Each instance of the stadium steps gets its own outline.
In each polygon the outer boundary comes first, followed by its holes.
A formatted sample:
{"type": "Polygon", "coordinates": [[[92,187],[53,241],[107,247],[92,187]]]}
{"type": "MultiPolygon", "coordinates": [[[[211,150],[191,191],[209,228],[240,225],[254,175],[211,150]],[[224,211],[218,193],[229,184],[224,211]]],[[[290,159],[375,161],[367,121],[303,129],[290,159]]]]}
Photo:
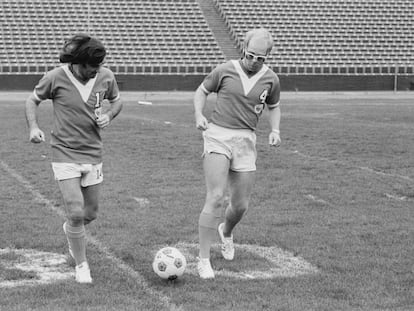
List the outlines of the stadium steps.
{"type": "Polygon", "coordinates": [[[240,51],[238,50],[236,42],[231,37],[227,26],[225,22],[221,16],[218,12],[214,3],[212,0],[197,0],[207,22],[216,39],[217,43],[228,60],[229,59],[236,59],[240,58],[240,51]]]}
{"type": "Polygon", "coordinates": [[[338,0],[214,0],[218,10],[228,27],[230,33],[241,47],[245,32],[254,27],[263,27],[269,29],[275,41],[275,47],[268,62],[277,73],[294,74],[298,73],[317,74],[375,74],[398,72],[408,73],[413,71],[413,56],[412,49],[414,40],[412,18],[414,11],[414,0],[395,0],[391,1],[375,0],[366,1],[354,0],[342,1],[338,0]]]}

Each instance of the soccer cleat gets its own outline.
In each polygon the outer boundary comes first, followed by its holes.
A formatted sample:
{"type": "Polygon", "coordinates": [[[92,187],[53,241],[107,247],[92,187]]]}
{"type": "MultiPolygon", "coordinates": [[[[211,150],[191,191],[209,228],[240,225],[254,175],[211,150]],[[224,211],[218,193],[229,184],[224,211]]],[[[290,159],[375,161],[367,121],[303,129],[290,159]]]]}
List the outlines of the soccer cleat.
{"type": "Polygon", "coordinates": [[[214,272],[211,266],[209,258],[196,258],[198,259],[197,268],[200,278],[205,279],[210,279],[215,277],[214,272]]]}
{"type": "Polygon", "coordinates": [[[218,231],[220,238],[222,242],[221,248],[221,252],[225,260],[233,260],[235,251],[234,246],[233,239],[233,235],[230,236],[232,237],[224,237],[223,231],[224,225],[224,223],[221,223],[218,227],[218,231]]]}
{"type": "MultiPolygon", "coordinates": [[[[74,260],[73,250],[72,252],[72,250],[69,243],[67,244],[69,244],[68,249],[69,253],[74,260]]],[[[66,235],[67,235],[66,230],[66,221],[63,225],[63,230],[65,234],[66,235]]]]}
{"type": "Polygon", "coordinates": [[[89,266],[87,262],[86,261],[80,264],[75,267],[75,276],[76,282],[81,283],[92,283],[92,278],[91,278],[89,266]]]}

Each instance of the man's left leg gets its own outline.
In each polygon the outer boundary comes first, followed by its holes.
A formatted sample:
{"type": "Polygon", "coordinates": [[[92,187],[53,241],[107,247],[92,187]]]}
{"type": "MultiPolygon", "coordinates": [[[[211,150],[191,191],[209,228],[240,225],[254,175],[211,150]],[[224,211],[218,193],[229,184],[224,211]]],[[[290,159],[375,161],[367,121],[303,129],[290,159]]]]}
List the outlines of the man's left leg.
{"type": "Polygon", "coordinates": [[[230,202],[225,211],[225,219],[224,223],[220,224],[218,229],[220,237],[222,241],[222,254],[225,259],[230,260],[234,259],[234,249],[232,232],[235,227],[240,221],[248,208],[249,202],[255,179],[255,171],[247,172],[238,172],[230,171],[229,178],[229,186],[231,198],[230,197],[230,202]]]}
{"type": "Polygon", "coordinates": [[[86,225],[96,219],[98,210],[99,208],[99,198],[100,194],[101,184],[97,184],[90,186],[81,188],[84,200],[84,225],[86,225]]]}

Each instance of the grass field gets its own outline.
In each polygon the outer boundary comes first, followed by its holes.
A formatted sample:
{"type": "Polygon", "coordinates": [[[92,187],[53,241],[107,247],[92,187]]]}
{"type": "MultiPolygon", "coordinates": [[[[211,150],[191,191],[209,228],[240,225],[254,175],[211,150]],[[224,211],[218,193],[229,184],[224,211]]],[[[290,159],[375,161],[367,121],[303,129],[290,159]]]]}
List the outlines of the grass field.
{"type": "MultiPolygon", "coordinates": [[[[414,105],[412,93],[282,93],[282,145],[276,152],[267,146],[268,123],[264,114],[258,129],[258,164],[257,179],[250,210],[235,231],[236,257],[232,263],[222,260],[217,244],[213,249],[212,262],[218,274],[214,280],[200,280],[194,273],[194,257],[197,252],[197,225],[205,194],[201,155],[203,139],[193,124],[192,93],[162,93],[123,93],[124,109],[111,126],[103,131],[105,179],[98,219],[88,227],[88,253],[94,284],[85,286],[75,283],[73,276],[74,262],[68,258],[66,241],[62,231],[63,213],[61,198],[50,167],[50,148],[47,143],[36,145],[29,143],[24,116],[24,101],[28,93],[2,93],[0,99],[0,198],[0,310],[282,310],[286,311],[357,310],[414,310],[414,187],[414,105]],[[183,277],[174,282],[164,282],[153,273],[151,266],[154,252],[166,245],[175,246],[185,253],[189,264],[183,277]],[[153,105],[139,105],[138,100],[151,101],[153,105]]],[[[52,106],[46,101],[40,107],[40,125],[50,139],[52,106]]]]}

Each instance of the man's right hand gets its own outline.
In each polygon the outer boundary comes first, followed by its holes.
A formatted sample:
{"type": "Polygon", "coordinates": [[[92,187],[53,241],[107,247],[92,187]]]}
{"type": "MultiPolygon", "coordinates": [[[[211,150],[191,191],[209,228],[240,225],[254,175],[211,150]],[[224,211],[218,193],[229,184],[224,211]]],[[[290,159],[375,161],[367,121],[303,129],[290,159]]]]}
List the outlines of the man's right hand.
{"type": "Polygon", "coordinates": [[[30,131],[30,142],[35,143],[40,143],[44,141],[45,141],[45,136],[43,132],[39,128],[35,128],[30,131]]]}
{"type": "Polygon", "coordinates": [[[196,125],[197,129],[204,131],[205,130],[208,128],[208,121],[201,113],[200,115],[196,115],[196,125]]]}

